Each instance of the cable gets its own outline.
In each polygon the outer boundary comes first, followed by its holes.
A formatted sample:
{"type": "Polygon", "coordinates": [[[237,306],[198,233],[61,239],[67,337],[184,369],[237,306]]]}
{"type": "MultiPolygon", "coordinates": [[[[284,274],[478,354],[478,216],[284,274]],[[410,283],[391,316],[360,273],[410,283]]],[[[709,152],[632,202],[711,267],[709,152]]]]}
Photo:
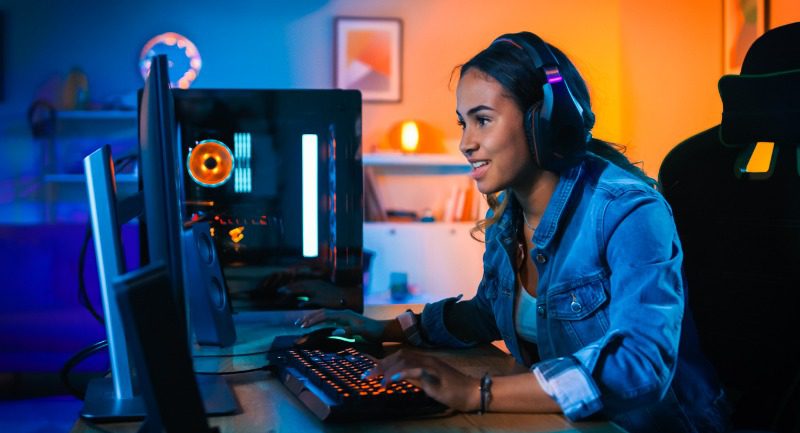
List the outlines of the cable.
{"type": "Polygon", "coordinates": [[[72,385],[69,380],[69,375],[72,369],[81,362],[90,356],[108,346],[107,340],[101,340],[83,349],[71,357],[64,365],[60,371],[59,376],[62,382],[67,388],[71,394],[80,399],[83,400],[85,395],[84,391],[79,390],[72,385]]]}
{"type": "Polygon", "coordinates": [[[86,308],[89,312],[100,324],[104,324],[104,318],[99,314],[91,303],[86,289],[85,282],[84,271],[87,251],[89,242],[92,236],[92,227],[90,222],[87,226],[85,234],[79,255],[78,264],[78,300],[81,305],[86,308]]]}

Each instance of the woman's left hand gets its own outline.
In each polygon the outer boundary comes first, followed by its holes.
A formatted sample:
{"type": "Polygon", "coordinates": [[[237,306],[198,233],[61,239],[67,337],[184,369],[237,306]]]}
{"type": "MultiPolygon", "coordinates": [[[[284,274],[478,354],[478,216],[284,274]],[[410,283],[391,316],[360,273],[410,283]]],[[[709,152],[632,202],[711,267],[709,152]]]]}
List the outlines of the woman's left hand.
{"type": "Polygon", "coordinates": [[[474,411],[480,409],[480,379],[471,377],[463,374],[439,358],[410,351],[400,350],[379,361],[376,367],[371,370],[366,378],[370,379],[382,375],[384,376],[384,384],[405,380],[423,389],[428,396],[452,408],[463,412],[474,411]]]}

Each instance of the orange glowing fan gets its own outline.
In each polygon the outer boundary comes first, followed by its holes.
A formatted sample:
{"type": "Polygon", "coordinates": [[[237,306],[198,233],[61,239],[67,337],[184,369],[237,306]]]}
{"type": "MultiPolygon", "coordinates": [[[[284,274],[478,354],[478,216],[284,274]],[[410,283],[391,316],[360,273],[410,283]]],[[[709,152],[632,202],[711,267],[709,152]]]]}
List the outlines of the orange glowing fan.
{"type": "Polygon", "coordinates": [[[210,139],[201,141],[192,149],[191,149],[187,158],[187,167],[190,175],[194,181],[200,185],[208,187],[217,187],[226,183],[230,178],[233,171],[234,161],[234,157],[230,149],[223,143],[219,141],[210,139]]]}

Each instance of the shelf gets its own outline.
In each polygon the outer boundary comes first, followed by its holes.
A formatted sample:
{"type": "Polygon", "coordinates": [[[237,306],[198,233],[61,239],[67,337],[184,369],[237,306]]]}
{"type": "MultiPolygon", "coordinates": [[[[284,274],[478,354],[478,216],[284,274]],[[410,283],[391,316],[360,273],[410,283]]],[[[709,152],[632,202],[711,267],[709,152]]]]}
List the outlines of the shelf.
{"type": "MultiPolygon", "coordinates": [[[[85,184],[86,178],[84,174],[49,174],[44,176],[44,181],[47,183],[58,183],[67,184],[76,183],[85,184]]],[[[117,184],[132,183],[138,183],[138,176],[135,174],[117,174],[115,177],[117,184]]]]}
{"type": "Polygon", "coordinates": [[[71,120],[135,120],[138,118],[138,114],[136,110],[66,110],[64,111],[58,111],[56,115],[58,119],[71,120]]]}
{"type": "Polygon", "coordinates": [[[364,227],[368,226],[378,230],[386,229],[387,230],[393,230],[398,227],[402,227],[420,230],[440,230],[444,229],[455,230],[471,229],[475,225],[476,221],[453,221],[449,222],[437,221],[430,222],[412,221],[364,221],[364,227]]]}
{"type": "Polygon", "coordinates": [[[470,165],[460,156],[448,154],[406,154],[398,153],[380,152],[378,153],[369,153],[363,155],[363,165],[366,167],[373,167],[380,171],[390,172],[393,174],[428,174],[432,175],[445,174],[467,174],[470,170],[470,165]]]}
{"type": "Polygon", "coordinates": [[[406,273],[409,286],[410,297],[404,302],[423,303],[461,294],[470,297],[475,295],[483,270],[482,261],[484,245],[471,237],[470,232],[475,223],[470,222],[444,223],[417,223],[372,222],[364,224],[364,250],[374,253],[370,261],[369,276],[365,289],[366,303],[386,303],[391,302],[390,286],[391,274],[397,272],[406,273]]]}

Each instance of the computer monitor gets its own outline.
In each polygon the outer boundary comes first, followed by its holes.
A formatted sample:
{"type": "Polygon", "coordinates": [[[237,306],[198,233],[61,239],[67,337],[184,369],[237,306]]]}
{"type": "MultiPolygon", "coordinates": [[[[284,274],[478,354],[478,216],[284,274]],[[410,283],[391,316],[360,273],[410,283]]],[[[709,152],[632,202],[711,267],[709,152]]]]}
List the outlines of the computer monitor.
{"type": "Polygon", "coordinates": [[[192,360],[179,323],[179,316],[173,312],[178,308],[172,295],[172,282],[167,268],[162,262],[154,262],[114,280],[115,292],[132,358],[131,360],[137,371],[147,416],[140,433],[170,433],[187,432],[210,433],[219,431],[209,427],[200,390],[193,373],[192,360]]]}
{"type": "MultiPolygon", "coordinates": [[[[147,413],[140,394],[140,387],[130,361],[132,355],[114,288],[115,283],[130,272],[125,268],[124,251],[120,235],[120,226],[139,216],[143,234],[142,240],[147,252],[143,266],[156,263],[164,267],[169,284],[162,285],[174,302],[175,332],[189,351],[190,342],[183,280],[184,268],[183,224],[177,142],[175,138],[173,104],[169,87],[166,56],[156,56],[141,97],[140,124],[140,192],[129,198],[117,198],[112,156],[109,147],[105,146],[85,158],[84,162],[95,246],[109,347],[112,378],[101,378],[90,382],[80,416],[97,421],[143,418],[147,413]]],[[[223,378],[200,376],[198,380],[208,414],[224,414],[236,412],[238,407],[223,378]]]]}
{"type": "Polygon", "coordinates": [[[362,261],[363,228],[363,200],[361,146],[361,94],[354,90],[324,89],[174,89],[176,119],[185,167],[183,181],[186,192],[186,210],[190,219],[210,221],[214,234],[214,241],[223,266],[234,308],[238,310],[298,310],[318,307],[347,308],[363,312],[362,261]]]}

